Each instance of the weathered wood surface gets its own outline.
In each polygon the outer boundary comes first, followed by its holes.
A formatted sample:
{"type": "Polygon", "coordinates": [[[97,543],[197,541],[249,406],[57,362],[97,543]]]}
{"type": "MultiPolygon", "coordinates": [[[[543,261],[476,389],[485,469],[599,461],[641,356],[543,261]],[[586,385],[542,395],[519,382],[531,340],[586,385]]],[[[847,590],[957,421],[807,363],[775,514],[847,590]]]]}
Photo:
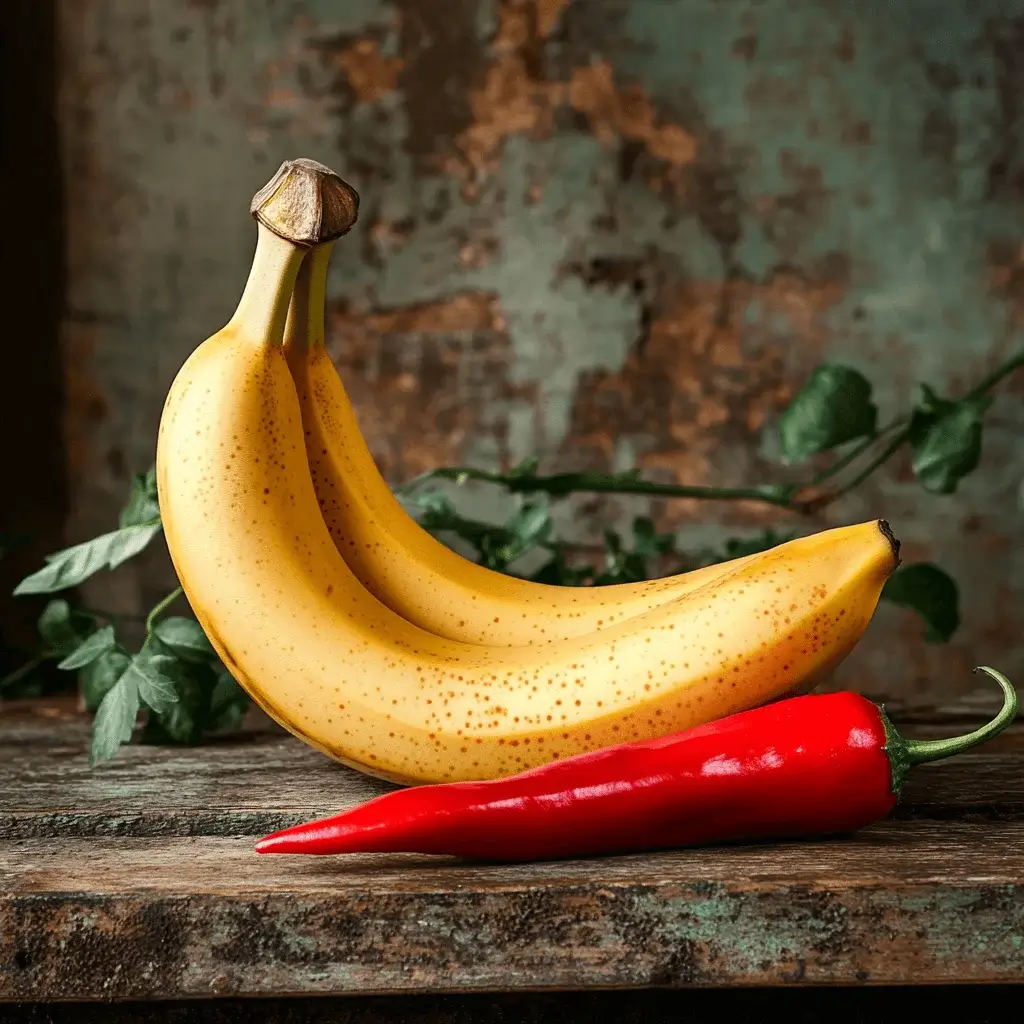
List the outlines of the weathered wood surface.
{"type": "MultiPolygon", "coordinates": [[[[256,857],[252,840],[269,829],[363,801],[388,787],[326,760],[259,719],[239,738],[191,750],[133,747],[93,774],[85,766],[87,723],[65,703],[7,709],[0,722],[0,998],[7,1000],[173,998],[212,996],[685,986],[1024,981],[1024,728],[1016,727],[980,752],[917,771],[899,814],[850,838],[693,850],[525,865],[486,865],[410,855],[321,858],[256,857]]],[[[906,730],[928,734],[962,731],[966,724],[950,722],[906,730]]]]}
{"type": "MultiPolygon", "coordinates": [[[[92,773],[85,764],[90,719],[76,713],[72,701],[12,705],[0,715],[0,794],[0,839],[121,836],[133,837],[258,835],[351,806],[397,787],[340,767],[296,740],[254,710],[244,731],[193,749],[137,746],[122,749],[115,761],[92,773]]],[[[912,773],[905,789],[907,800],[894,812],[896,817],[1012,819],[1024,813],[1024,758],[1024,729],[1014,728],[980,750],[912,773]]],[[[888,707],[907,735],[944,736],[972,727],[964,717],[964,707],[949,710],[888,707]]]]}

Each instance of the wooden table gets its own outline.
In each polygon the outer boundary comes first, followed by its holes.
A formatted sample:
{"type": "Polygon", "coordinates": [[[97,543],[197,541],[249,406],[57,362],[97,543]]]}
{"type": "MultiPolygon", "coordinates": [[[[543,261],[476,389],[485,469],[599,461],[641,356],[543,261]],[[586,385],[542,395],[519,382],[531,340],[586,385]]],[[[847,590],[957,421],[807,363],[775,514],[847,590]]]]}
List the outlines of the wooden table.
{"type": "MultiPolygon", "coordinates": [[[[89,722],[67,701],[8,705],[0,714],[0,1001],[167,999],[240,996],[577,990],[610,987],[767,986],[1024,981],[1024,724],[975,752],[915,771],[907,785],[905,802],[890,820],[837,840],[694,850],[526,865],[479,865],[423,856],[257,857],[252,850],[255,836],[362,801],[391,787],[339,767],[259,717],[239,735],[191,750],[134,746],[91,773],[85,759],[89,722]]],[[[890,710],[907,735],[949,735],[973,727],[961,714],[890,710]]]]}

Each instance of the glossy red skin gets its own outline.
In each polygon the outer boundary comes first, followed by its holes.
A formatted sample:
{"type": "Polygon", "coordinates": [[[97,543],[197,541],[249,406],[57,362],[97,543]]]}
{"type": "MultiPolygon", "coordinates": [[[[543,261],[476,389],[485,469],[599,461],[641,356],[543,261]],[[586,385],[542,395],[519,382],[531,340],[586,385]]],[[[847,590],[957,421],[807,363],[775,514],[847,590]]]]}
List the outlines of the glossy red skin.
{"type": "Polygon", "coordinates": [[[604,748],[498,780],[413,787],[389,793],[339,815],[279,832],[257,844],[258,852],[321,854],[361,852],[414,852],[500,860],[530,860],[686,846],[738,840],[832,834],[853,831],[888,814],[896,803],[880,708],[856,694],[843,692],[792,698],[659,739],[604,748]]]}

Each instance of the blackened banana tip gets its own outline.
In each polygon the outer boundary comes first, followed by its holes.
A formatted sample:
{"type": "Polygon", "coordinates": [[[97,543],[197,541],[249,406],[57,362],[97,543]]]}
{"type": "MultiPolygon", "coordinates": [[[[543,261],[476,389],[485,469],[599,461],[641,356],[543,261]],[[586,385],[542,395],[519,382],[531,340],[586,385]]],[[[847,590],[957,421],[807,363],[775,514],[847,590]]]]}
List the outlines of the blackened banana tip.
{"type": "Polygon", "coordinates": [[[878,522],[879,529],[890,545],[892,552],[895,564],[893,568],[898,568],[901,563],[900,551],[901,545],[900,541],[896,538],[888,522],[881,518],[878,522]]]}

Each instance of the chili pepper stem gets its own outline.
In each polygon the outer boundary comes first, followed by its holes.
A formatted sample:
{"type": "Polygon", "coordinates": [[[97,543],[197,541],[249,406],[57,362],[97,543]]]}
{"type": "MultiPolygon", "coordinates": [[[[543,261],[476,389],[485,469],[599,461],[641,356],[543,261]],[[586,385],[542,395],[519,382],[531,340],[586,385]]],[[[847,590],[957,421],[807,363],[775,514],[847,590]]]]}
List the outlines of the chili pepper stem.
{"type": "Polygon", "coordinates": [[[1014,687],[1003,674],[987,666],[977,666],[974,671],[982,671],[997,681],[1003,692],[1003,706],[997,715],[989,722],[966,735],[937,740],[907,740],[899,734],[882,709],[881,716],[885,729],[887,742],[885,748],[892,764],[892,790],[899,799],[903,782],[909,769],[917,765],[950,757],[973,747],[997,735],[1013,722],[1019,711],[1019,699],[1014,687]]]}

